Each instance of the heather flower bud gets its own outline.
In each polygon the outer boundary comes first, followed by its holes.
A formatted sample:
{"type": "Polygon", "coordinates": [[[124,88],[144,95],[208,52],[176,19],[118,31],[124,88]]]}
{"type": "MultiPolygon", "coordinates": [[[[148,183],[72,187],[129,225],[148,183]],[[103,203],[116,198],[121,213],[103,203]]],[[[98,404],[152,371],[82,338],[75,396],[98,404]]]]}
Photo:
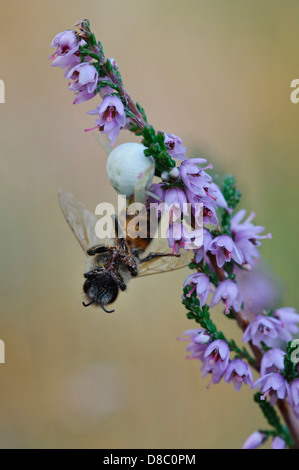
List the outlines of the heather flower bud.
{"type": "Polygon", "coordinates": [[[161,177],[162,181],[166,181],[165,182],[169,181],[169,173],[167,171],[163,171],[161,174],[161,177]]]}
{"type": "Polygon", "coordinates": [[[285,449],[286,445],[286,443],[281,437],[277,436],[275,436],[272,441],[272,446],[271,444],[272,449],[285,449]]]}
{"type": "Polygon", "coordinates": [[[256,431],[250,435],[245,442],[242,447],[242,449],[255,449],[262,445],[263,443],[266,439],[266,435],[263,433],[259,431],[256,431]]]}
{"type": "Polygon", "coordinates": [[[170,177],[174,179],[177,179],[179,177],[180,173],[178,168],[177,167],[173,167],[175,168],[172,168],[169,172],[170,177]]]}
{"type": "Polygon", "coordinates": [[[146,157],[144,154],[145,147],[141,144],[137,143],[124,143],[115,148],[110,154],[107,160],[106,168],[108,177],[111,184],[118,194],[124,195],[127,197],[131,197],[134,195],[136,187],[140,182],[141,178],[146,190],[151,185],[154,174],[154,162],[152,157],[146,157]]]}
{"type": "Polygon", "coordinates": [[[118,65],[116,61],[113,57],[110,57],[109,60],[111,64],[114,69],[118,70],[118,65]]]}

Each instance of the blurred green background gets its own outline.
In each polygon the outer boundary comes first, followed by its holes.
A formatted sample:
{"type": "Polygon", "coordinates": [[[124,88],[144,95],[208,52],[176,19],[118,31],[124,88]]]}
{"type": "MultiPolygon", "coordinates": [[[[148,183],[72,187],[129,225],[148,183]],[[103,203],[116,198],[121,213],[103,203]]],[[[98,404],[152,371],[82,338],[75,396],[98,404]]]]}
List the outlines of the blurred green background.
{"type": "MultiPolygon", "coordinates": [[[[239,448],[250,433],[265,425],[248,387],[236,393],[231,385],[222,383],[207,390],[208,378],[202,381],[197,362],[184,360],[186,343],[176,342],[176,336],[195,325],[186,319],[180,300],[182,284],[189,270],[134,281],[116,303],[116,313],[108,315],[97,309],[85,309],[81,306],[84,265],[84,255],[64,220],[57,203],[56,192],[62,186],[93,210],[100,201],[116,202],[116,195],[108,183],[105,168],[106,155],[91,134],[84,134],[83,129],[93,125],[93,118],[85,113],[96,106],[91,101],[75,107],[62,70],[49,66],[50,43],[58,32],[71,28],[75,21],[88,16],[96,36],[103,42],[106,55],[117,60],[127,89],[144,107],[155,128],[180,135],[194,157],[197,150],[222,171],[234,173],[243,194],[242,206],[257,213],[256,222],[273,233],[273,241],[265,240],[261,253],[285,283],[285,305],[298,307],[298,182],[299,106],[290,102],[290,82],[298,77],[299,1],[253,0],[249,1],[167,0],[113,0],[15,1],[1,0],[0,77],[6,84],[6,103],[0,105],[1,127],[1,293],[0,337],[6,345],[6,364],[0,364],[0,446],[6,448],[79,448],[239,448]]],[[[240,338],[239,330],[216,309],[213,318],[227,335],[240,338]]],[[[124,132],[118,142],[131,140],[129,133],[124,132]]]]}

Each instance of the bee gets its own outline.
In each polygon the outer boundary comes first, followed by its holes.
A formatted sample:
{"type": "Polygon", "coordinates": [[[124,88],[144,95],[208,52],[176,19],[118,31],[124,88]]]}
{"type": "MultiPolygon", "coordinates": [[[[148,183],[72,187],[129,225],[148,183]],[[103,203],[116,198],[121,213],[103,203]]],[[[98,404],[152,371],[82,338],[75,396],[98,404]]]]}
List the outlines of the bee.
{"type": "MultiPolygon", "coordinates": [[[[171,271],[185,267],[190,263],[192,256],[190,252],[185,251],[181,254],[171,253],[166,238],[133,238],[128,235],[126,237],[122,236],[121,227],[116,216],[114,216],[115,234],[114,238],[99,239],[95,234],[96,216],[88,211],[82,203],[74,201],[71,194],[59,191],[58,197],[60,206],[67,222],[81,246],[86,256],[86,271],[84,275],[85,281],[83,285],[83,290],[86,302],[82,302],[85,308],[92,305],[102,308],[106,313],[111,313],[115,310],[107,310],[106,307],[115,301],[120,291],[126,291],[129,279],[143,276],[171,271]]],[[[130,218],[126,216],[126,224],[130,218]]]]}

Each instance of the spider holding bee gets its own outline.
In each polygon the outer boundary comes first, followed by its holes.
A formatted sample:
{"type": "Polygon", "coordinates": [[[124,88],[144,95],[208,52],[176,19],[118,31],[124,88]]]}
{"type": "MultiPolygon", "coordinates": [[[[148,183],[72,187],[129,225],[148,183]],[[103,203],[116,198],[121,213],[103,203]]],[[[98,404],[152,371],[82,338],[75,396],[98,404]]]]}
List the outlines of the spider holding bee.
{"type": "MultiPolygon", "coordinates": [[[[171,271],[187,266],[191,261],[192,253],[184,250],[182,254],[170,253],[167,238],[133,238],[128,235],[122,237],[120,225],[116,216],[114,217],[115,237],[99,240],[95,234],[96,217],[79,202],[75,202],[71,194],[60,191],[58,195],[59,203],[66,220],[86,255],[86,261],[87,269],[84,275],[85,279],[83,289],[87,302],[82,302],[85,307],[92,305],[101,307],[106,313],[111,313],[115,310],[107,310],[105,306],[114,302],[118,296],[119,290],[125,292],[128,282],[131,278],[171,271]]],[[[128,215],[125,222],[128,222],[128,215]]]]}

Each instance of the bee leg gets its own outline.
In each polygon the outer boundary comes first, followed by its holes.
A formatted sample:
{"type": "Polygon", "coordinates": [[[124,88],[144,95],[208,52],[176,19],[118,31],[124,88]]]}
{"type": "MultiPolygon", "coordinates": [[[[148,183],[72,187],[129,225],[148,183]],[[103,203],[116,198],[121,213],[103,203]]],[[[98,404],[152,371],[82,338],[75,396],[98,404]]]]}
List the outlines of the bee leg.
{"type": "Polygon", "coordinates": [[[108,247],[104,245],[97,245],[87,250],[87,254],[90,256],[92,256],[96,254],[106,253],[112,250],[114,250],[114,247],[108,247]]]}
{"type": "Polygon", "coordinates": [[[120,289],[122,291],[126,290],[126,285],[123,280],[122,276],[118,273],[114,271],[112,271],[111,274],[111,276],[114,281],[120,289]]]}
{"type": "Polygon", "coordinates": [[[96,268],[86,273],[84,273],[84,276],[86,279],[93,278],[103,271],[101,268],[96,268]]]}
{"type": "Polygon", "coordinates": [[[130,248],[130,252],[139,259],[139,257],[141,250],[138,248],[130,248]]]}
{"type": "Polygon", "coordinates": [[[175,253],[149,253],[149,254],[146,258],[140,259],[140,261],[141,263],[150,261],[157,258],[162,257],[170,256],[173,257],[179,257],[182,255],[175,253]]]}
{"type": "Polygon", "coordinates": [[[127,256],[123,256],[121,259],[123,264],[129,272],[130,272],[131,276],[136,276],[138,275],[138,271],[136,263],[133,257],[129,255],[127,256]]]}

